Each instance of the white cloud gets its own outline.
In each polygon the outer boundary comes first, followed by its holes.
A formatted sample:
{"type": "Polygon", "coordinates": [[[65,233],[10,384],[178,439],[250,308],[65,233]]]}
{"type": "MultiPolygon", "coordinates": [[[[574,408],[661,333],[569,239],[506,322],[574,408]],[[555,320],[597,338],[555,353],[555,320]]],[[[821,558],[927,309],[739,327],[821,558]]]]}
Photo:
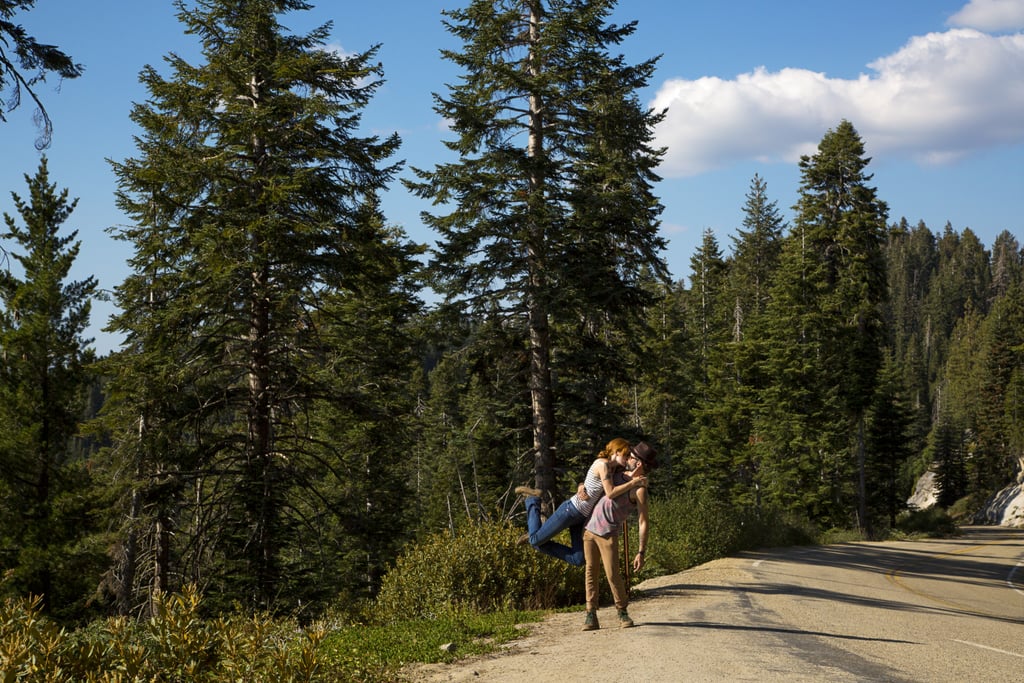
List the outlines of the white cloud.
{"type": "Polygon", "coordinates": [[[1024,28],[1024,0],[970,0],[967,5],[948,19],[947,25],[958,27],[967,27],[996,32],[1007,30],[1016,30],[1024,28]]]}
{"type": "Polygon", "coordinates": [[[356,53],[347,51],[340,43],[334,42],[321,46],[324,51],[333,53],[340,58],[347,59],[356,55],[356,53]]]}
{"type": "Polygon", "coordinates": [[[914,37],[901,49],[868,65],[870,72],[855,79],[835,79],[818,72],[793,68],[772,72],[760,68],[729,81],[709,76],[695,80],[671,79],[662,84],[651,106],[657,109],[668,108],[668,115],[657,131],[657,143],[669,149],[660,171],[667,176],[688,176],[747,160],[794,163],[801,154],[813,153],[823,134],[846,118],[858,129],[870,156],[885,154],[912,157],[923,163],[945,163],[982,148],[1024,142],[1024,32],[996,37],[971,29],[958,29],[914,37]]]}

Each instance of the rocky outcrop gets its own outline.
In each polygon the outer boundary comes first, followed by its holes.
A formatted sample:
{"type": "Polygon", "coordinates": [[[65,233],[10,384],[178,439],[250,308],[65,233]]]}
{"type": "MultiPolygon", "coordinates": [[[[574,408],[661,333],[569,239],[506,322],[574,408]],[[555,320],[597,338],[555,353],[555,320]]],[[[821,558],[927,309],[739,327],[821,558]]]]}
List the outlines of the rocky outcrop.
{"type": "MultiPolygon", "coordinates": [[[[971,523],[1024,528],[1024,482],[1019,482],[1009,485],[988,499],[971,518],[971,523]]],[[[939,491],[935,473],[929,470],[918,479],[913,493],[907,501],[909,509],[925,510],[936,504],[939,491]]],[[[1018,477],[1019,481],[1024,477],[1018,477]]]]}
{"type": "Polygon", "coordinates": [[[975,514],[972,521],[976,524],[985,524],[1014,527],[1024,527],[1024,484],[1017,483],[1006,487],[987,500],[980,510],[975,514]]]}
{"type": "Polygon", "coordinates": [[[913,494],[907,501],[908,507],[912,510],[923,510],[931,508],[937,502],[938,490],[936,476],[935,472],[929,470],[922,475],[917,482],[913,494]]]}

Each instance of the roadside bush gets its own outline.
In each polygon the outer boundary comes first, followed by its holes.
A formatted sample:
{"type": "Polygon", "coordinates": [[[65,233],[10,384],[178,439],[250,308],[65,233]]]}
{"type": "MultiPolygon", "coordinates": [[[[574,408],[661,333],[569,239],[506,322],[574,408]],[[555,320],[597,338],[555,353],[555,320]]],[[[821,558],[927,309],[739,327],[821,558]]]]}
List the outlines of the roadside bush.
{"type": "Polygon", "coordinates": [[[741,512],[741,530],[740,549],[745,550],[811,545],[817,542],[818,530],[809,520],[777,509],[760,507],[747,509],[741,512]]]}
{"type": "Polygon", "coordinates": [[[227,681],[301,681],[331,683],[353,680],[350,676],[325,662],[318,650],[325,631],[318,627],[302,630],[291,620],[273,620],[268,617],[236,617],[207,620],[199,619],[200,596],[192,589],[180,595],[167,595],[157,601],[152,618],[142,622],[124,618],[108,618],[71,633],[57,626],[40,613],[39,599],[9,599],[0,604],[0,669],[5,681],[28,680],[55,683],[109,683],[128,681],[188,681],[192,683],[227,681]]]}
{"type": "Polygon", "coordinates": [[[675,573],[712,560],[731,555],[743,550],[813,544],[818,531],[808,522],[789,514],[768,508],[737,509],[708,489],[679,492],[663,499],[654,497],[650,505],[650,542],[652,549],[648,556],[644,576],[675,573]]]}
{"type": "Polygon", "coordinates": [[[959,524],[969,524],[973,522],[978,518],[984,518],[984,514],[978,514],[982,510],[990,496],[986,494],[978,493],[974,493],[961,498],[954,502],[946,511],[953,521],[959,524]]]}
{"type": "Polygon", "coordinates": [[[652,498],[649,511],[650,521],[648,565],[646,570],[656,575],[674,573],[734,553],[739,549],[742,536],[742,518],[735,509],[706,490],[678,492],[665,499],[652,498]]]}
{"type": "Polygon", "coordinates": [[[907,511],[897,516],[896,530],[909,535],[920,535],[936,537],[956,536],[959,532],[955,519],[941,507],[935,506],[927,509],[907,511]]]}
{"type": "Polygon", "coordinates": [[[464,526],[453,536],[448,533],[437,534],[409,548],[385,576],[377,600],[378,618],[387,623],[417,618],[436,618],[465,611],[478,612],[545,609],[581,602],[583,595],[583,570],[540,553],[527,544],[516,543],[523,531],[503,522],[464,526]]]}
{"type": "Polygon", "coordinates": [[[832,527],[824,530],[818,535],[818,544],[827,545],[855,542],[866,540],[866,535],[861,529],[851,528],[832,527]]]}

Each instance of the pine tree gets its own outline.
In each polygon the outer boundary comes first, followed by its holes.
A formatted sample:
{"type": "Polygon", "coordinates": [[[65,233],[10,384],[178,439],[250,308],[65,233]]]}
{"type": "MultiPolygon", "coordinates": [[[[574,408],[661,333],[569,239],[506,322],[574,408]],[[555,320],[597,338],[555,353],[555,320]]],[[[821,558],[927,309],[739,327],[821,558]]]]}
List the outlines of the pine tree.
{"type": "Polygon", "coordinates": [[[510,482],[525,480],[532,467],[529,434],[520,427],[529,420],[528,409],[519,398],[527,392],[519,358],[521,340],[515,332],[504,328],[494,319],[478,321],[470,317],[458,318],[448,317],[449,310],[441,308],[430,317],[436,322],[435,344],[449,348],[429,369],[428,390],[419,409],[420,436],[413,452],[415,465],[411,478],[415,483],[414,503],[420,531],[431,532],[446,529],[453,533],[467,521],[473,523],[507,516],[514,502],[510,482]]]}
{"type": "Polygon", "coordinates": [[[936,271],[938,259],[936,237],[922,221],[911,229],[904,219],[897,225],[890,227],[885,251],[890,296],[886,308],[887,325],[891,332],[891,345],[897,366],[902,369],[902,381],[908,392],[908,399],[915,416],[912,440],[915,453],[923,450],[926,437],[931,425],[932,377],[929,377],[930,355],[934,351],[932,318],[926,305],[929,288],[936,271]]]}
{"type": "Polygon", "coordinates": [[[655,475],[658,488],[667,492],[680,489],[693,473],[684,461],[693,433],[693,413],[696,401],[696,388],[703,373],[695,348],[696,342],[687,324],[689,293],[681,281],[668,285],[652,282],[650,286],[658,298],[647,310],[649,333],[642,338],[637,360],[641,373],[636,380],[619,386],[619,402],[631,408],[631,425],[636,435],[652,434],[657,436],[660,465],[655,475]]]}
{"type": "Polygon", "coordinates": [[[775,202],[768,199],[766,183],[756,174],[745,199],[743,227],[733,237],[733,253],[727,261],[729,275],[724,297],[726,303],[731,305],[731,333],[722,358],[728,373],[729,389],[719,410],[728,415],[729,439],[734,476],[733,499],[740,504],[760,504],[760,462],[758,454],[760,438],[753,430],[758,396],[767,385],[767,380],[761,372],[766,356],[764,319],[770,300],[771,284],[778,270],[783,236],[786,226],[775,202]]]}
{"type": "Polygon", "coordinates": [[[726,496],[733,477],[731,462],[736,440],[735,431],[744,428],[740,421],[735,420],[737,407],[732,399],[735,395],[735,379],[727,348],[732,332],[732,308],[727,296],[728,270],[712,230],[705,230],[701,245],[691,258],[691,285],[689,294],[687,326],[696,345],[696,360],[700,368],[693,391],[695,398],[693,413],[693,435],[687,460],[692,486],[712,488],[720,496],[726,496]]]}
{"type": "Polygon", "coordinates": [[[936,472],[936,483],[938,490],[937,504],[947,509],[967,493],[966,450],[964,439],[964,430],[944,413],[939,418],[929,437],[929,442],[927,452],[936,472]]]}
{"type": "Polygon", "coordinates": [[[911,489],[911,483],[903,479],[904,466],[913,454],[911,446],[914,413],[906,401],[898,366],[889,355],[880,373],[879,385],[871,406],[868,422],[866,477],[870,485],[867,490],[868,512],[872,519],[884,520],[890,528],[895,527],[897,514],[906,507],[906,492],[911,489]]]}
{"type": "Polygon", "coordinates": [[[779,262],[782,239],[786,226],[775,202],[768,199],[766,182],[755,174],[746,198],[743,225],[732,238],[733,252],[729,268],[731,291],[735,299],[734,318],[734,339],[743,340],[745,326],[763,314],[767,307],[770,293],[770,284],[779,262]]]}
{"type": "Polygon", "coordinates": [[[11,193],[23,227],[11,215],[3,214],[6,230],[0,237],[13,241],[12,254],[23,275],[0,271],[0,446],[0,488],[5,503],[0,510],[0,526],[5,552],[0,554],[0,570],[12,572],[8,589],[43,596],[45,609],[66,615],[81,607],[89,591],[88,581],[98,577],[96,561],[79,543],[91,527],[86,477],[82,461],[73,458],[75,440],[85,407],[93,352],[84,333],[88,325],[92,300],[97,294],[97,279],[66,280],[81,248],[75,231],[59,234],[78,203],[50,182],[45,156],[34,177],[24,176],[30,190],[27,201],[11,193]]]}
{"type": "Polygon", "coordinates": [[[1007,409],[1014,412],[1009,392],[1014,376],[1024,370],[1024,291],[1019,284],[1012,284],[1004,296],[997,298],[979,329],[975,384],[977,391],[970,394],[966,406],[972,416],[969,421],[975,428],[976,451],[972,454],[971,469],[973,473],[972,490],[987,496],[1001,488],[1018,475],[1017,466],[1021,454],[1013,451],[1010,445],[1013,426],[1006,421],[1007,409]]]}
{"type": "Polygon", "coordinates": [[[928,285],[928,296],[924,306],[928,326],[926,333],[928,340],[929,377],[933,383],[937,382],[948,355],[951,336],[955,327],[969,309],[983,314],[989,309],[990,273],[987,254],[974,233],[968,229],[961,233],[956,232],[948,222],[936,244],[938,255],[934,274],[928,285]]]}
{"type": "Polygon", "coordinates": [[[1018,239],[1009,232],[1004,230],[997,236],[992,248],[991,265],[992,278],[991,287],[991,297],[993,301],[1005,295],[1012,286],[1024,282],[1024,252],[1018,239]]]}
{"type": "MultiPolygon", "coordinates": [[[[589,383],[576,359],[602,358],[609,373],[625,361],[615,348],[627,342],[651,299],[641,280],[643,266],[664,278],[666,270],[660,256],[665,241],[657,235],[657,217],[662,209],[651,192],[661,151],[652,149],[653,127],[662,116],[643,109],[636,95],[653,73],[655,59],[629,66],[608,51],[635,31],[635,23],[617,27],[605,24],[614,0],[474,0],[464,9],[445,12],[448,30],[463,43],[463,49],[442,52],[463,71],[462,81],[445,96],[436,95],[436,111],[449,121],[456,138],[446,144],[460,159],[417,172],[419,180],[409,185],[418,195],[450,207],[450,213],[425,217],[442,238],[430,266],[437,288],[448,298],[519,331],[527,352],[524,367],[529,386],[536,486],[554,490],[558,378],[576,374],[581,387],[589,383]]],[[[596,407],[604,387],[592,385],[581,392],[596,407]]]]}
{"type": "Polygon", "coordinates": [[[365,232],[367,265],[362,272],[349,271],[345,288],[323,294],[320,342],[330,363],[321,368],[317,382],[328,390],[309,411],[315,416],[314,439],[318,447],[310,447],[311,458],[295,458],[295,471],[306,465],[299,478],[316,494],[302,496],[297,537],[318,540],[316,559],[292,561],[284,574],[286,594],[326,604],[338,594],[368,598],[375,594],[385,573],[410,535],[412,519],[409,496],[407,456],[415,440],[408,416],[414,412],[416,395],[408,389],[419,370],[420,353],[413,329],[420,306],[416,298],[413,256],[422,250],[403,243],[401,231],[384,228],[380,219],[369,218],[359,228],[365,232]],[[381,232],[374,241],[374,227],[381,232]]]}
{"type": "Polygon", "coordinates": [[[407,313],[400,279],[410,270],[413,250],[401,244],[401,235],[384,229],[377,198],[398,168],[386,162],[400,144],[398,138],[358,137],[361,112],[381,83],[375,48],[346,58],[325,48],[329,23],[303,36],[287,35],[277,16],[309,7],[300,0],[210,0],[193,9],[178,1],[179,19],[201,42],[206,63],[196,66],[173,54],[167,60],[174,74],[168,81],[150,66],[140,76],[151,95],[131,113],[141,130],[138,157],[113,164],[119,181],[118,204],[135,221],[116,235],[134,245],[133,272],[116,290],[120,310],[110,327],[126,336],[126,347],[109,366],[113,404],[108,416],[117,441],[111,462],[133,478],[124,491],[128,524],[116,591],[123,610],[132,606],[136,589],[173,587],[171,575],[218,589],[218,597],[262,608],[304,599],[291,577],[327,571],[339,551],[313,554],[315,519],[345,516],[344,506],[368,506],[366,479],[329,510],[321,509],[320,476],[347,482],[352,463],[338,459],[351,446],[329,440],[339,435],[352,436],[358,414],[361,438],[350,445],[370,460],[395,446],[369,437],[388,418],[373,414],[387,395],[368,381],[366,356],[407,313]],[[334,402],[347,421],[337,426],[321,408],[334,402]],[[366,345],[356,359],[343,355],[361,342],[366,345]],[[152,574],[135,574],[143,566],[156,568],[152,574]]]}
{"type": "Polygon", "coordinates": [[[768,400],[776,399],[769,412],[778,458],[794,458],[799,461],[806,507],[814,518],[845,524],[852,491],[856,490],[857,514],[860,524],[867,524],[864,470],[865,415],[874,394],[886,336],[882,306],[886,296],[886,272],[882,249],[888,209],[868,184],[872,176],[864,171],[870,160],[864,156],[864,145],[852,124],[845,120],[824,136],[815,155],[801,157],[801,189],[793,232],[787,236],[779,279],[772,293],[769,335],[772,349],[766,366],[777,385],[768,400]]]}

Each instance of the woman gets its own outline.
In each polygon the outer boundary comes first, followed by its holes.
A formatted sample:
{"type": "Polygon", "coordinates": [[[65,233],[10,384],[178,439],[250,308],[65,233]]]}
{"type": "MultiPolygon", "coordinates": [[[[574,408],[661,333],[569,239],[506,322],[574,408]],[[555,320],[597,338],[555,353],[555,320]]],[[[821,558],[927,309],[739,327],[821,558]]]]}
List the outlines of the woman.
{"type": "MultiPolygon", "coordinates": [[[[638,549],[632,564],[634,571],[640,571],[643,567],[648,537],[648,519],[647,490],[645,486],[629,491],[628,495],[615,498],[607,497],[597,503],[583,533],[583,547],[585,560],[586,614],[583,630],[588,631],[600,628],[597,613],[599,602],[599,571],[602,564],[617,608],[620,627],[626,628],[635,625],[628,614],[628,590],[624,583],[619,565],[618,536],[622,524],[635,509],[639,515],[639,536],[638,549]]],[[[656,451],[644,441],[630,448],[626,470],[640,478],[656,467],[656,451]]]]}
{"type": "Polygon", "coordinates": [[[580,566],[584,564],[583,545],[583,525],[587,520],[598,501],[605,496],[615,498],[644,484],[643,477],[627,480],[617,486],[613,486],[612,479],[613,472],[624,470],[630,449],[629,441],[617,437],[609,442],[592,464],[579,491],[571,498],[563,502],[545,522],[541,523],[541,491],[527,487],[517,487],[515,492],[526,495],[527,524],[528,532],[520,539],[521,543],[529,542],[537,550],[573,565],[580,566]],[[570,529],[571,546],[553,542],[552,538],[564,529],[570,529]]]}

